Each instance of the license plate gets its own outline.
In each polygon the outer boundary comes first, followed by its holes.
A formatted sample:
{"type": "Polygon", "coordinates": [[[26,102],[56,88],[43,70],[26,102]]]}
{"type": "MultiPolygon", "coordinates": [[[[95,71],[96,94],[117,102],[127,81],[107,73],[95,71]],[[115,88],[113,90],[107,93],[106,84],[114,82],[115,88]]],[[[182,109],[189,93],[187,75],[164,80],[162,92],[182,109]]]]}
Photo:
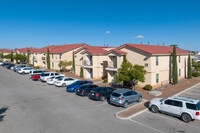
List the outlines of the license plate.
{"type": "Polygon", "coordinates": [[[113,100],[116,100],[116,98],[113,98],[113,100]]]}
{"type": "Polygon", "coordinates": [[[81,90],[76,90],[79,92],[81,90]]]}
{"type": "Polygon", "coordinates": [[[94,93],[91,94],[94,95],[94,93]]]}

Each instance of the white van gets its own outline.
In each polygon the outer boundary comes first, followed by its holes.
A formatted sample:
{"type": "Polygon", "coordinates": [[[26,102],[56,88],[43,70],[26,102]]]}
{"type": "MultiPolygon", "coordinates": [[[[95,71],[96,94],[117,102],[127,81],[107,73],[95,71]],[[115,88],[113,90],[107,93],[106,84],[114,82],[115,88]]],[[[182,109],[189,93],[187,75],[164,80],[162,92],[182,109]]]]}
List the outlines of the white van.
{"type": "Polygon", "coordinates": [[[44,72],[47,72],[43,69],[35,69],[31,70],[29,74],[29,78],[31,78],[31,75],[40,74],[44,72]]]}

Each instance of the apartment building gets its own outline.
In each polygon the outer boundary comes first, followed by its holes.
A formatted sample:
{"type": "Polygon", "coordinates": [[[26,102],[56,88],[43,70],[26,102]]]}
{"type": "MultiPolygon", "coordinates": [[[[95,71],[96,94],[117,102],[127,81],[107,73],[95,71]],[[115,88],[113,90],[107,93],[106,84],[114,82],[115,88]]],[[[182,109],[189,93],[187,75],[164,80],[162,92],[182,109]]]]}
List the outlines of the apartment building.
{"type": "MultiPolygon", "coordinates": [[[[172,59],[173,47],[167,46],[150,45],[132,44],[125,44],[113,50],[109,51],[106,53],[108,56],[108,62],[110,62],[106,68],[108,77],[108,81],[111,82],[115,80],[117,73],[117,69],[120,68],[121,64],[123,60],[123,55],[126,55],[128,61],[132,63],[134,65],[136,64],[144,66],[147,73],[145,76],[145,80],[146,79],[144,83],[139,83],[140,86],[146,86],[144,85],[148,84],[152,85],[155,88],[161,86],[170,82],[172,77],[171,75],[172,71],[172,59]]],[[[179,80],[187,77],[187,65],[188,55],[193,53],[182,49],[176,48],[177,54],[178,75],[179,80]]]]}
{"type": "MultiPolygon", "coordinates": [[[[4,56],[9,54],[13,51],[12,50],[6,49],[0,49],[0,54],[1,52],[4,56]]],[[[10,61],[10,59],[7,59],[3,58],[2,61],[10,61]]]]}
{"type": "Polygon", "coordinates": [[[107,78],[107,73],[105,69],[107,65],[107,56],[105,53],[109,50],[113,49],[113,47],[109,47],[103,46],[105,47],[97,46],[86,46],[82,48],[81,48],[74,52],[75,58],[75,74],[79,76],[80,76],[81,68],[83,68],[83,77],[87,79],[92,79],[96,80],[105,78],[106,76],[107,78]]]}
{"type": "MultiPolygon", "coordinates": [[[[82,43],[80,44],[76,44],[60,45],[50,46],[44,47],[40,49],[35,49],[30,52],[30,56],[29,56],[31,65],[32,64],[34,64],[34,66],[38,66],[43,68],[47,68],[46,55],[47,57],[47,49],[49,49],[50,61],[51,69],[59,70],[60,68],[58,67],[59,61],[68,61],[66,62],[72,61],[73,52],[80,48],[84,46],[86,46],[89,44],[82,43]]],[[[72,66],[68,66],[69,70],[71,67],[72,66]]]]}

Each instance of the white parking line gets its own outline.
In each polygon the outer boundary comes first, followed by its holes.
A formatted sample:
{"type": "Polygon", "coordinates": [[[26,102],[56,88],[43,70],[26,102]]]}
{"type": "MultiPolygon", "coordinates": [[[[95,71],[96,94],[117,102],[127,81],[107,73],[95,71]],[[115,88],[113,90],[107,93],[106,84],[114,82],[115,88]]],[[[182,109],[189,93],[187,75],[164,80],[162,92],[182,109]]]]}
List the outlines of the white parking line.
{"type": "Polygon", "coordinates": [[[139,122],[131,119],[128,119],[131,121],[142,126],[149,128],[160,133],[166,133],[162,131],[152,127],[139,122]]]}
{"type": "Polygon", "coordinates": [[[100,107],[106,104],[109,104],[106,102],[104,102],[100,104],[95,107],[100,107]]]}
{"type": "Polygon", "coordinates": [[[172,121],[184,124],[188,126],[189,126],[200,129],[199,127],[191,125],[187,123],[181,122],[183,121],[178,121],[164,116],[163,115],[159,115],[154,113],[152,113],[148,111],[146,111],[146,113],[157,116],[162,118],[167,119],[171,121],[172,121]]]}

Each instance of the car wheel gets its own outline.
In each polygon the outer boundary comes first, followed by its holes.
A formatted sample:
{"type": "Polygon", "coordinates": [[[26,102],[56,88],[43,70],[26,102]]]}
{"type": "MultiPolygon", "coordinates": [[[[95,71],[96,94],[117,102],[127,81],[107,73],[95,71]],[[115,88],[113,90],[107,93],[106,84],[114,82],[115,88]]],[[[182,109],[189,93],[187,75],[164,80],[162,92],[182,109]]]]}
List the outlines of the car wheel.
{"type": "Polygon", "coordinates": [[[151,106],[151,111],[154,113],[158,113],[159,111],[158,107],[154,105],[151,106]]]}
{"type": "Polygon", "coordinates": [[[100,99],[102,100],[100,101],[102,101],[106,100],[105,99],[104,95],[103,97],[102,95],[100,99]]]}
{"type": "Polygon", "coordinates": [[[188,123],[192,120],[190,115],[186,113],[184,113],[181,115],[181,119],[185,122],[188,123]]]}
{"type": "Polygon", "coordinates": [[[137,101],[137,102],[141,102],[142,101],[142,97],[140,96],[138,100],[137,101]]]}
{"type": "Polygon", "coordinates": [[[25,73],[26,72],[22,72],[23,76],[25,73]]]}
{"type": "Polygon", "coordinates": [[[123,108],[127,108],[128,106],[128,102],[127,101],[123,104],[123,108]]]}
{"type": "Polygon", "coordinates": [[[64,83],[63,82],[62,87],[66,87],[66,84],[64,83]]]}

